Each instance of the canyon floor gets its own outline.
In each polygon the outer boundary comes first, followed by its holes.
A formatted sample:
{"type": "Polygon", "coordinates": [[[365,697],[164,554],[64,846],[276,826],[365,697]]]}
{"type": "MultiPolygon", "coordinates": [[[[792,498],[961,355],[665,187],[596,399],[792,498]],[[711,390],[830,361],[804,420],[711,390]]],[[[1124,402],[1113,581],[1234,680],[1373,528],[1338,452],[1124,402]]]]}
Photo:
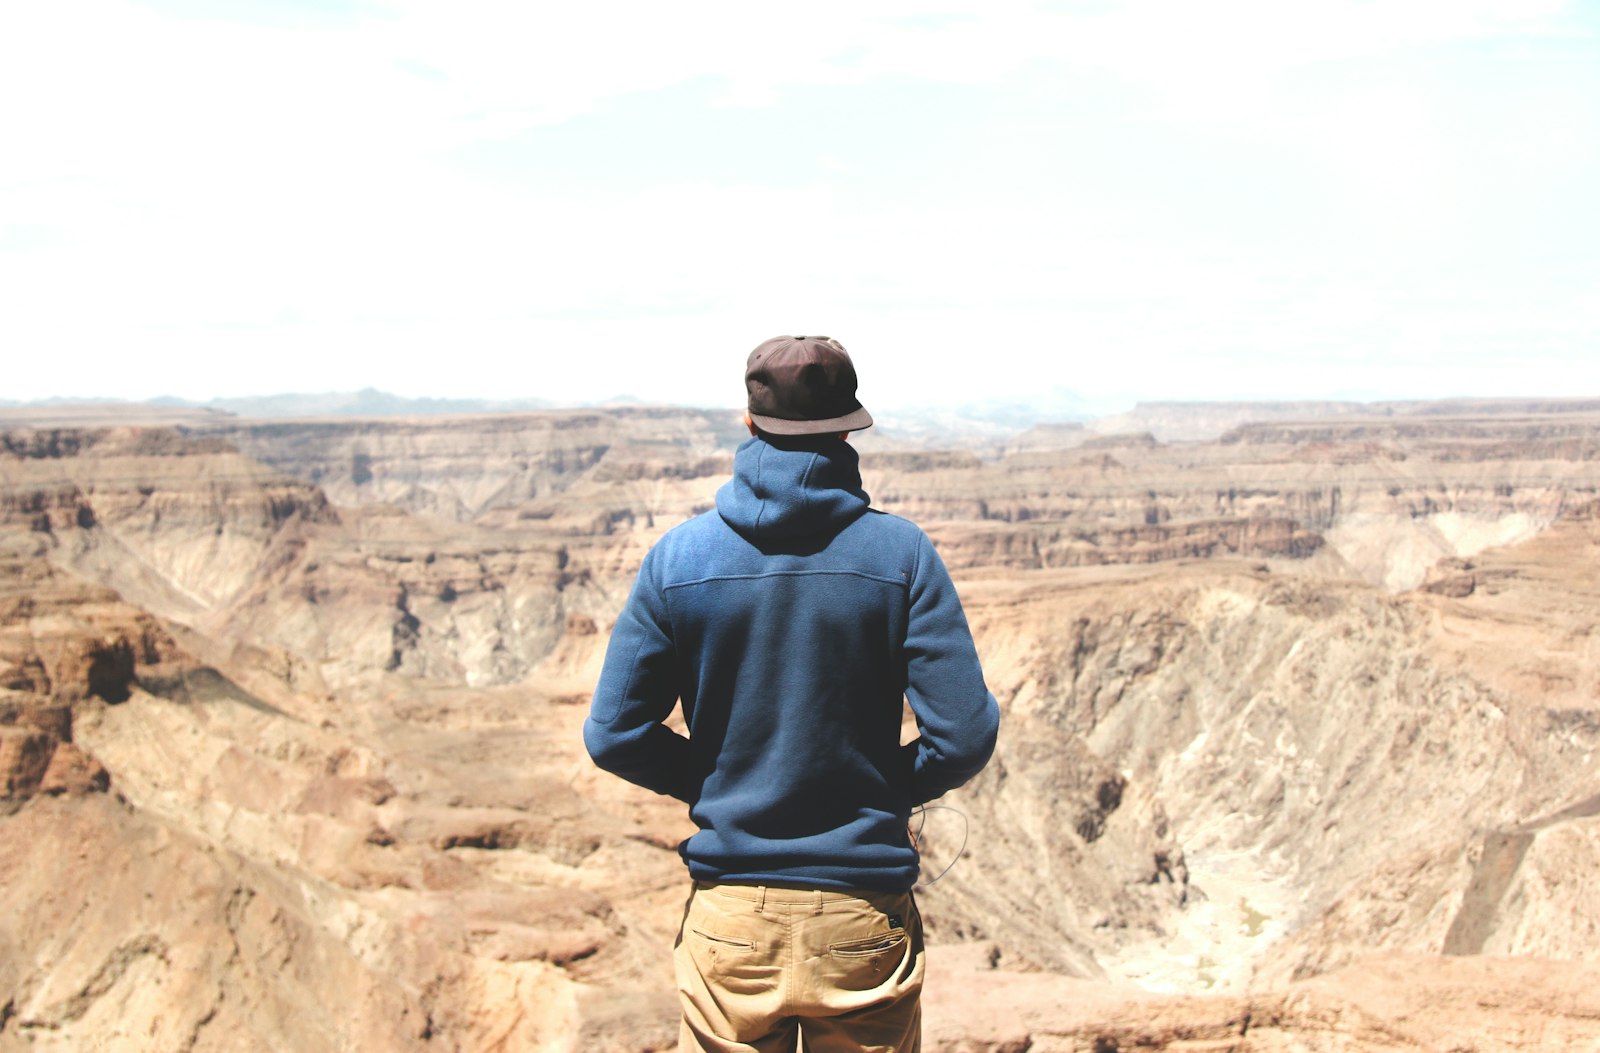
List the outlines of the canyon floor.
{"type": "MultiPolygon", "coordinates": [[[[926,1048],[952,1053],[1600,1050],[1600,401],[1145,406],[1119,418],[943,447],[870,431],[856,438],[873,505],[924,525],[956,577],[1004,723],[990,768],[920,817],[925,872],[918,893],[930,930],[926,1048]]],[[[54,408],[0,414],[0,1050],[641,1051],[673,1048],[677,1018],[668,957],[688,887],[675,847],[690,830],[682,808],[594,770],[578,735],[609,631],[643,553],[667,528],[710,507],[743,431],[736,412],[635,408],[456,418],[252,421],[217,414],[54,408]]]]}

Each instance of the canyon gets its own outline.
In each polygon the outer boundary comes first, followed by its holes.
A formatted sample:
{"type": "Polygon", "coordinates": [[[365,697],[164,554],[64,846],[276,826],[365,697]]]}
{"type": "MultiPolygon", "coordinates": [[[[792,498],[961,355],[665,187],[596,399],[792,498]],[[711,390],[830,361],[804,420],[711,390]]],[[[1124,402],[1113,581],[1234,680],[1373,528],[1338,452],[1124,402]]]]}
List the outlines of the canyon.
{"type": "MultiPolygon", "coordinates": [[[[871,430],[855,437],[873,506],[920,522],[954,574],[1004,721],[993,763],[918,817],[931,968],[925,1004],[928,1049],[953,1052],[1600,1050],[1600,400],[1440,403],[1143,406],[1122,417],[966,441],[871,430]]],[[[675,845],[692,830],[681,807],[594,770],[578,735],[610,629],[645,550],[670,527],[710,508],[744,432],[737,411],[636,407],[410,419],[247,420],[217,413],[65,408],[0,412],[0,1031],[0,1050],[661,1050],[674,1046],[677,1013],[669,956],[688,887],[675,845]]]]}

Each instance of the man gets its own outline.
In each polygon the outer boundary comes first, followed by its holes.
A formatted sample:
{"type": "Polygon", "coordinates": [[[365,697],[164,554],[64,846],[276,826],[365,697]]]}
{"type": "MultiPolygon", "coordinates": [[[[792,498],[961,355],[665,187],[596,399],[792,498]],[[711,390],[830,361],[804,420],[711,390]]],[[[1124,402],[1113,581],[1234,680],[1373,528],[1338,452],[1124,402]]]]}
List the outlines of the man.
{"type": "Polygon", "coordinates": [[[683,1010],[679,1050],[793,1052],[802,1034],[808,1053],[918,1050],[923,959],[922,925],[910,891],[918,875],[918,854],[906,829],[913,808],[970,779],[989,760],[999,723],[956,592],[930,540],[912,522],[870,509],[847,433],[872,424],[857,396],[856,370],[842,345],[824,336],[769,339],[750,354],[746,369],[749,438],[736,452],[733,478],[717,493],[716,508],[671,530],[648,553],[613,633],[584,734],[595,763],[635,783],[686,802],[699,830],[679,847],[695,883],[673,956],[683,1010]],[[909,701],[920,735],[907,745],[899,742],[904,703],[909,701]],[[688,738],[662,725],[678,701],[682,704],[688,738]]]}

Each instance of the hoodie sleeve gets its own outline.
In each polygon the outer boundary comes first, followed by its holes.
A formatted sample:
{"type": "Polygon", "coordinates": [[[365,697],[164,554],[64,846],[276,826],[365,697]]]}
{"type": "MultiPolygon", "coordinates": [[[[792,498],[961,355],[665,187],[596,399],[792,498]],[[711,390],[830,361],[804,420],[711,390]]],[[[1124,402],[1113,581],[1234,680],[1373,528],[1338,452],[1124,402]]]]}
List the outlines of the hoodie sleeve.
{"type": "Polygon", "coordinates": [[[699,794],[701,779],[694,774],[690,742],[661,723],[671,714],[678,697],[673,639],[655,568],[654,550],[646,556],[630,595],[610,638],[601,675],[583,731],[585,744],[592,759],[600,767],[638,785],[692,804],[699,794]]]}
{"type": "Polygon", "coordinates": [[[913,576],[905,652],[907,660],[907,696],[921,735],[901,748],[910,768],[913,803],[924,803],[968,781],[989,761],[998,734],[999,712],[997,702],[986,687],[970,630],[953,584],[945,566],[925,534],[920,538],[917,568],[913,576]]]}

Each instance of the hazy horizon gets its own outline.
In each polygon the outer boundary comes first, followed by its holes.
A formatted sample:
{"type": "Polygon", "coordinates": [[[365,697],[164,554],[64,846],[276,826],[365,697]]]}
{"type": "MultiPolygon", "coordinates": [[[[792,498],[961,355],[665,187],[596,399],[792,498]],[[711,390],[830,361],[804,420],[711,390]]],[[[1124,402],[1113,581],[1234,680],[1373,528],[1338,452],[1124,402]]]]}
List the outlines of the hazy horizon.
{"type": "MultiPolygon", "coordinates": [[[[83,397],[55,397],[25,401],[0,399],[0,410],[44,411],[100,408],[217,411],[248,419],[307,419],[319,417],[376,418],[390,416],[437,416],[664,407],[696,412],[739,412],[743,406],[733,403],[654,401],[625,396],[599,400],[558,402],[533,399],[462,397],[444,398],[409,398],[369,387],[354,391],[290,392],[199,400],[162,396],[141,400],[83,397]]],[[[942,423],[968,426],[981,425],[1011,431],[1055,423],[1089,423],[1170,408],[1200,410],[1257,406],[1265,408],[1370,407],[1391,411],[1408,406],[1447,405],[1457,403],[1507,407],[1546,402],[1560,412],[1576,403],[1600,402],[1600,396],[1568,395],[1516,395],[1397,399],[1310,398],[1306,399],[1231,398],[1092,400],[1059,392],[1044,397],[937,403],[920,407],[886,406],[877,415],[881,430],[937,431],[942,423]]]]}

